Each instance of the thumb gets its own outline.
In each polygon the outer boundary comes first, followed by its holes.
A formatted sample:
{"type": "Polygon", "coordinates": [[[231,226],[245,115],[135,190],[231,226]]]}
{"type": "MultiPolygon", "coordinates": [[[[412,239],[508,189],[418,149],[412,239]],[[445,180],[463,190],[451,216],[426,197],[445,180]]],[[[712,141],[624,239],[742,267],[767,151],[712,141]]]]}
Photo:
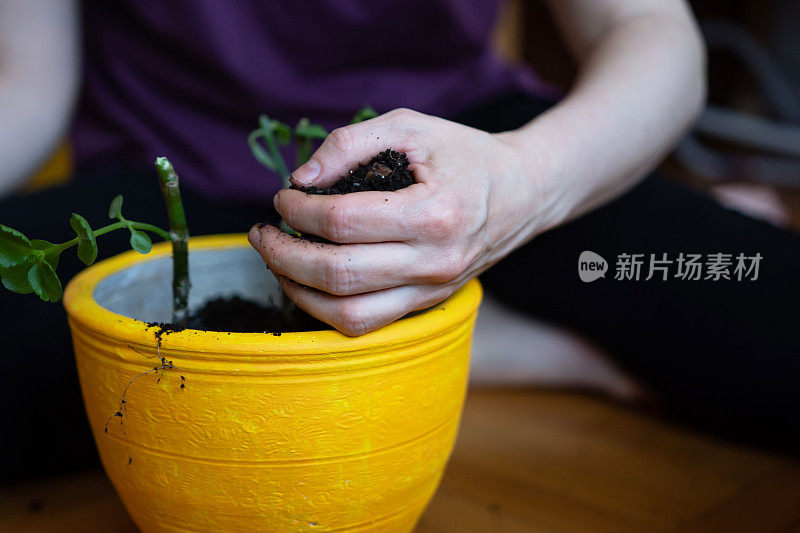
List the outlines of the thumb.
{"type": "Polygon", "coordinates": [[[403,151],[405,147],[401,146],[401,141],[408,136],[401,134],[401,129],[397,124],[377,118],[336,129],[331,132],[310,159],[292,173],[291,180],[296,187],[328,187],[360,163],[364,163],[383,150],[390,148],[403,151]]]}

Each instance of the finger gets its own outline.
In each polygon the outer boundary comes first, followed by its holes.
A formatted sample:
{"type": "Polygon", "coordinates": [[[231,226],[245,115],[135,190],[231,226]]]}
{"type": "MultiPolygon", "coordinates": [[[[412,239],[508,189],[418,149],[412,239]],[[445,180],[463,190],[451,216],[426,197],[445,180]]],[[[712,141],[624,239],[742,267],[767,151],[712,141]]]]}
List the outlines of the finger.
{"type": "Polygon", "coordinates": [[[258,250],[268,267],[276,274],[288,277],[297,282],[336,295],[349,295],[384,289],[410,283],[418,283],[422,278],[415,273],[423,264],[417,260],[417,251],[411,246],[401,243],[340,245],[316,243],[294,237],[272,226],[256,227],[251,230],[250,237],[251,244],[258,250]]]}
{"type": "Polygon", "coordinates": [[[409,285],[352,296],[335,296],[300,285],[285,277],[279,277],[280,284],[285,292],[299,307],[320,320],[329,324],[346,335],[357,336],[379,328],[400,318],[412,311],[424,309],[442,301],[456,290],[456,286],[409,285]]]}
{"type": "Polygon", "coordinates": [[[283,189],[274,198],[274,206],[287,224],[297,231],[323,237],[336,243],[366,243],[416,240],[420,236],[425,220],[426,186],[417,184],[398,191],[382,192],[372,191],[346,195],[313,195],[290,189],[283,189]]]}
{"type": "Polygon", "coordinates": [[[365,163],[378,153],[389,148],[406,153],[413,164],[411,143],[413,139],[411,123],[414,118],[422,115],[408,110],[396,110],[370,120],[336,129],[330,133],[309,160],[292,173],[292,182],[298,187],[328,187],[359,163],[365,163]]]}

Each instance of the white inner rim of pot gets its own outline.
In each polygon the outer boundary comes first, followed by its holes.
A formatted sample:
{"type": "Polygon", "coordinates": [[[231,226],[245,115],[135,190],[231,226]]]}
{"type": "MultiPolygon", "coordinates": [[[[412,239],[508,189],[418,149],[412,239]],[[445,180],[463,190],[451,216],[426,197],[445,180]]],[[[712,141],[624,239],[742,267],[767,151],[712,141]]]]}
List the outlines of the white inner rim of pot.
{"type": "MultiPolygon", "coordinates": [[[[189,305],[190,310],[200,309],[207,301],[222,297],[240,296],[245,299],[265,304],[271,299],[278,302],[279,286],[273,275],[267,270],[261,257],[251,248],[229,248],[192,251],[189,258],[191,286],[189,305]]],[[[109,276],[97,284],[94,293],[95,300],[99,305],[115,313],[147,322],[170,322],[172,317],[172,258],[168,255],[134,265],[109,276]]]]}

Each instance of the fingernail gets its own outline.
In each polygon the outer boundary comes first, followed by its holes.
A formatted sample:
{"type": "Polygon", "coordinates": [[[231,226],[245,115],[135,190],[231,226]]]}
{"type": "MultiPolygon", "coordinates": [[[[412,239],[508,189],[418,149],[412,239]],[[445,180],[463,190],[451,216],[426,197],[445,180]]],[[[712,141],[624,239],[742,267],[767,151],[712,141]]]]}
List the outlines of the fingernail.
{"type": "Polygon", "coordinates": [[[305,163],[292,173],[291,178],[292,182],[296,184],[297,186],[306,187],[310,186],[319,174],[321,170],[320,164],[315,159],[311,159],[305,163]]]}
{"type": "Polygon", "coordinates": [[[260,245],[261,241],[261,234],[260,229],[258,224],[251,228],[248,235],[248,239],[251,245],[256,248],[260,245]]]}

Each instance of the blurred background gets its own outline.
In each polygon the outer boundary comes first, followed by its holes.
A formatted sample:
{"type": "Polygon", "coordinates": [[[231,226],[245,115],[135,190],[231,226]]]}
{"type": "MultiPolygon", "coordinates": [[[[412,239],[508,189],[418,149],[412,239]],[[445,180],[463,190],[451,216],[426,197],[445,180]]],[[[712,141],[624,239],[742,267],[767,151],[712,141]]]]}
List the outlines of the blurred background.
{"type": "MultiPolygon", "coordinates": [[[[800,229],[800,84],[800,2],[792,0],[691,0],[691,5],[700,24],[708,46],[708,107],[693,131],[662,166],[661,172],[677,180],[711,192],[722,202],[778,224],[800,229]]],[[[498,24],[495,41],[499,50],[513,61],[526,61],[535,66],[539,75],[557,86],[568,88],[576,72],[576,66],[560,36],[546,5],[539,0],[508,0],[498,24]]]]}
{"type": "MultiPolygon", "coordinates": [[[[779,224],[800,228],[800,35],[797,30],[800,19],[800,3],[793,0],[692,0],[691,4],[707,41],[709,53],[709,83],[708,108],[693,131],[662,166],[661,172],[675,179],[712,192],[721,201],[779,224]]],[[[507,0],[497,22],[494,41],[499,52],[512,61],[527,62],[535,66],[537,74],[555,86],[568,88],[577,70],[545,4],[538,0],[507,0]]],[[[28,181],[24,190],[34,190],[67,180],[73,169],[69,143],[63,143],[28,181]]]]}

